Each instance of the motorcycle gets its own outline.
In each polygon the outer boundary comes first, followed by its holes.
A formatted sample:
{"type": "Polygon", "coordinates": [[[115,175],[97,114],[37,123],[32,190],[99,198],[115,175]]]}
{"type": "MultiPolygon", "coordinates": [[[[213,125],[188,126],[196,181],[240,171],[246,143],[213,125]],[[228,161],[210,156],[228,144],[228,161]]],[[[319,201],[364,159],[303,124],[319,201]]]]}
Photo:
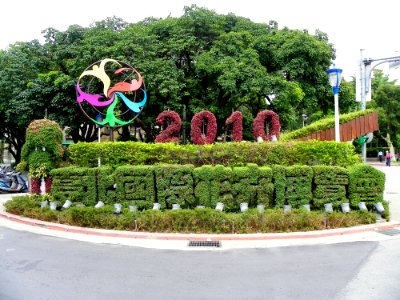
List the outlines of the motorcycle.
{"type": "Polygon", "coordinates": [[[20,173],[15,171],[11,171],[4,174],[0,174],[0,193],[21,193],[28,192],[28,185],[26,180],[22,177],[20,173]]]}

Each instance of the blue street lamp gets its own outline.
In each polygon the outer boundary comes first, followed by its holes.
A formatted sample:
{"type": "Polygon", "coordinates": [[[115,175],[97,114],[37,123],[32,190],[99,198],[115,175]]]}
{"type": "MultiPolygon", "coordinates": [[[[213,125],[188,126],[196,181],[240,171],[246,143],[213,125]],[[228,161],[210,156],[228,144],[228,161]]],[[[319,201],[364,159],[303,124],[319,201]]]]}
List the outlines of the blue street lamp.
{"type": "Polygon", "coordinates": [[[339,91],[340,82],[341,82],[342,69],[335,68],[334,64],[333,67],[325,72],[329,75],[329,82],[333,90],[334,96],[335,119],[335,140],[336,142],[340,142],[339,111],[339,101],[338,97],[339,91]]]}

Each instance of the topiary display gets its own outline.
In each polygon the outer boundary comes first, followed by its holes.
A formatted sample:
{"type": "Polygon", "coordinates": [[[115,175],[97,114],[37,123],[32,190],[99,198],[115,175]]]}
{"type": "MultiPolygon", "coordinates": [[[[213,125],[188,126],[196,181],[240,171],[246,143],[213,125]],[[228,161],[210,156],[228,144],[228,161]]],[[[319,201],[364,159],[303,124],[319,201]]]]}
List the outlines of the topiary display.
{"type": "Polygon", "coordinates": [[[157,116],[156,123],[162,127],[165,123],[169,123],[167,127],[156,137],[155,142],[155,143],[174,142],[179,143],[179,134],[182,122],[180,116],[176,112],[167,110],[169,111],[164,111],[157,116]]]}
{"type": "Polygon", "coordinates": [[[214,143],[217,133],[217,123],[215,115],[209,111],[202,111],[195,114],[192,119],[191,126],[191,138],[194,144],[201,145],[214,143]],[[202,132],[203,126],[203,121],[207,124],[207,128],[205,133],[202,132]]]}
{"type": "Polygon", "coordinates": [[[62,131],[59,125],[54,121],[44,118],[46,119],[35,120],[30,123],[26,131],[26,141],[22,148],[21,161],[17,167],[20,170],[28,170],[31,178],[31,193],[40,193],[40,181],[43,177],[45,180],[46,192],[49,192],[51,187],[51,179],[49,176],[51,170],[57,167],[63,156],[62,141],[62,131]]]}
{"type": "Polygon", "coordinates": [[[232,140],[237,142],[241,142],[243,139],[243,116],[241,112],[240,111],[237,111],[233,112],[227,120],[226,119],[225,125],[228,125],[232,124],[232,140]]]}
{"type": "Polygon", "coordinates": [[[275,136],[275,138],[278,138],[280,133],[280,126],[279,115],[272,111],[268,110],[263,111],[259,112],[253,122],[253,135],[255,140],[258,141],[260,136],[263,141],[271,141],[272,136],[275,136]],[[269,127],[268,134],[266,134],[265,129],[267,123],[269,127]]]}

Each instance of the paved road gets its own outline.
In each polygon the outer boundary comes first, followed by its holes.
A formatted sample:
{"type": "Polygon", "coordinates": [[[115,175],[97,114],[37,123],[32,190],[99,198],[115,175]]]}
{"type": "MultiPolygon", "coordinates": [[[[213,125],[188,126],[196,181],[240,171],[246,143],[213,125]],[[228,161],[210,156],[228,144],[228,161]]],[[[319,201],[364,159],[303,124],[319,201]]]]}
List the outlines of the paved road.
{"type": "MultiPolygon", "coordinates": [[[[382,246],[377,242],[361,242],[311,246],[218,251],[192,251],[160,250],[112,245],[101,245],[56,238],[12,230],[0,227],[0,299],[12,300],[75,299],[232,299],[334,299],[346,293],[347,284],[354,279],[361,281],[366,287],[369,283],[363,281],[377,278],[376,272],[371,272],[365,279],[359,272],[370,258],[376,254],[382,246]]],[[[393,281],[399,278],[400,260],[388,263],[383,259],[382,272],[393,277],[393,281]],[[388,267],[394,272],[387,272],[388,267]]],[[[400,295],[400,291],[393,288],[393,295],[400,295]]],[[[374,299],[399,299],[399,297],[381,298],[374,299]]],[[[399,239],[392,242],[399,246],[399,239]]],[[[372,299],[366,297],[350,299],[372,299]]],[[[389,295],[387,288],[384,295],[389,295]]]]}

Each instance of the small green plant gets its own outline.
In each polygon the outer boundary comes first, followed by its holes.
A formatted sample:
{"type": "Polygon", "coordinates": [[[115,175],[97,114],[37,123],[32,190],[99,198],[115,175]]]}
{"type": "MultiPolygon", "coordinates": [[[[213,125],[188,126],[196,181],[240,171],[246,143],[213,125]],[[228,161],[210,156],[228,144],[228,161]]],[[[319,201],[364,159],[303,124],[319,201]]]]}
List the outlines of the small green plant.
{"type": "Polygon", "coordinates": [[[374,223],[376,219],[372,212],[351,211],[347,214],[337,212],[327,215],[317,211],[309,212],[303,209],[294,209],[289,213],[284,213],[282,209],[269,209],[264,212],[260,212],[256,209],[250,209],[243,213],[220,212],[210,208],[200,209],[190,209],[155,211],[151,209],[131,212],[125,207],[120,216],[113,215],[113,206],[107,205],[99,209],[92,207],[74,207],[61,211],[52,211],[47,208],[41,210],[39,198],[24,196],[15,198],[5,203],[7,212],[42,220],[67,224],[75,226],[122,230],[157,232],[209,233],[256,233],[322,230],[326,228],[335,228],[374,223]]]}
{"type": "Polygon", "coordinates": [[[47,178],[50,175],[50,171],[49,167],[45,164],[41,164],[38,166],[30,168],[30,176],[35,179],[47,178]]]}

